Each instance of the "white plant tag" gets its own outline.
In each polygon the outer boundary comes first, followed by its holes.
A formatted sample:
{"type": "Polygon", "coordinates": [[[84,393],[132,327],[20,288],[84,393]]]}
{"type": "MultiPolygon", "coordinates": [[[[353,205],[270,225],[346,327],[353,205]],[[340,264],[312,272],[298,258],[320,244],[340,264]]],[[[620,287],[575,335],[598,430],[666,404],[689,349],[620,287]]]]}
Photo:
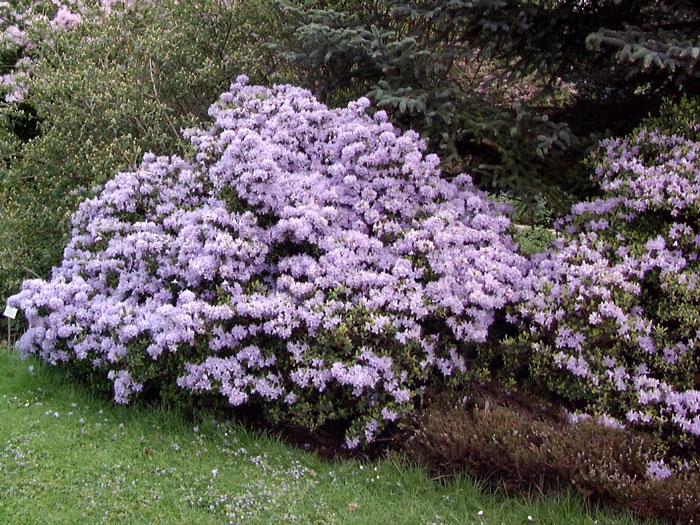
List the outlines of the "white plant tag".
{"type": "Polygon", "coordinates": [[[18,308],[8,305],[6,305],[4,312],[4,316],[10,319],[15,319],[18,312],[18,308]]]}

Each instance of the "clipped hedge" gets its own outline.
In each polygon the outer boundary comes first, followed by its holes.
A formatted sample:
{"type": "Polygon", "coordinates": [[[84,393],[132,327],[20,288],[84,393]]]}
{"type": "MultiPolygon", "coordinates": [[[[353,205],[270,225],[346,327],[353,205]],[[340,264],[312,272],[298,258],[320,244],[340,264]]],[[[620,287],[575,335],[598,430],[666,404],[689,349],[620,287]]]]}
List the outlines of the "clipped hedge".
{"type": "Polygon", "coordinates": [[[118,174],[96,197],[84,201],[73,216],[73,235],[50,281],[31,280],[8,302],[23,309],[30,327],[17,346],[54,364],[63,362],[112,381],[115,401],[126,404],[133,395],[149,393],[186,400],[223,396],[231,406],[258,406],[270,420],[283,420],[313,428],[331,419],[348,423],[347,446],[372,441],[384,427],[405,417],[426,384],[444,385],[478,377],[477,348],[487,341],[497,312],[521,297],[519,287],[529,266],[506,235],[510,224],[499,207],[474,189],[466,175],[449,182],[440,177],[438,156],[424,154],[426,145],[415,132],[400,133],[381,111],[366,117],[367,99],[360,99],[343,109],[329,110],[306,91],[289,86],[247,86],[243,76],[208,110],[216,123],[207,130],[187,131],[195,153],[189,158],[146,156],[139,169],[118,174]]]}

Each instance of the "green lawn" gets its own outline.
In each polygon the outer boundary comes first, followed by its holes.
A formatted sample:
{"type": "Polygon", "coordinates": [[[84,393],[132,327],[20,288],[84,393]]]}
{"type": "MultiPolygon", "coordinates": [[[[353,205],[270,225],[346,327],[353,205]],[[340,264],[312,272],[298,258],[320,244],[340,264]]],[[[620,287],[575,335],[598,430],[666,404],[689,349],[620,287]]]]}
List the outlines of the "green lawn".
{"type": "Polygon", "coordinates": [[[428,478],[422,470],[404,466],[396,459],[374,464],[351,461],[339,463],[328,462],[283,444],[273,437],[257,436],[235,425],[210,421],[190,425],[176,412],[147,408],[117,406],[94,398],[53,369],[34,360],[23,361],[13,352],[0,348],[0,524],[62,523],[199,523],[322,523],[403,524],[452,523],[517,524],[635,523],[632,519],[607,512],[587,512],[578,498],[565,494],[532,501],[506,499],[490,493],[466,478],[442,484],[428,478]]]}

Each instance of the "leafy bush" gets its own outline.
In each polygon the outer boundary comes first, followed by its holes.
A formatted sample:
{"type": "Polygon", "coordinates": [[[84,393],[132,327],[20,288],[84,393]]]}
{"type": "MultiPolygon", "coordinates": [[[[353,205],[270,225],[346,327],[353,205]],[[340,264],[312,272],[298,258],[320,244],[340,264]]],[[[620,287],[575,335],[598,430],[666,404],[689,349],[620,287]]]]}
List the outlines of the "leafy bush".
{"type": "Polygon", "coordinates": [[[654,118],[650,117],[644,120],[641,127],[648,130],[658,130],[667,135],[679,135],[691,140],[697,141],[700,140],[700,97],[689,97],[685,96],[675,103],[672,99],[665,100],[661,106],[658,113],[654,118]]]}
{"type": "Polygon", "coordinates": [[[516,225],[513,231],[513,238],[518,244],[520,252],[526,255],[530,255],[543,252],[551,247],[556,237],[554,230],[538,226],[516,225]]]}
{"type": "Polygon", "coordinates": [[[512,312],[525,321],[521,335],[508,341],[505,360],[510,373],[526,377],[539,388],[562,397],[574,409],[612,416],[631,426],[653,432],[660,438],[661,451],[697,467],[697,458],[688,452],[696,448],[700,431],[700,293],[698,286],[700,229],[700,143],[677,135],[665,135],[661,131],[641,129],[628,138],[603,141],[595,174],[603,190],[603,197],[573,206],[571,215],[558,225],[559,236],[550,252],[535,256],[528,284],[532,290],[524,304],[512,312]]]}
{"type": "Polygon", "coordinates": [[[25,59],[31,66],[23,80],[24,102],[4,104],[1,109],[7,132],[0,136],[5,161],[0,168],[0,297],[16,292],[21,281],[32,273],[47,277],[52,266],[58,264],[70,230],[69,215],[95,184],[102,184],[116,171],[138,165],[144,151],[167,152],[183,151],[187,144],[180,136],[180,129],[204,122],[209,102],[228,87],[234,77],[245,69],[259,81],[267,80],[268,66],[256,43],[256,30],[262,39],[269,22],[264,2],[229,3],[210,0],[179,2],[166,0],[150,5],[139,2],[128,8],[111,1],[112,14],[107,17],[101,8],[82,10],[81,23],[69,31],[56,29],[50,20],[38,21],[27,30],[32,44],[24,49],[25,59]],[[33,114],[35,133],[17,134],[13,123],[24,122],[33,114]]]}
{"type": "Polygon", "coordinates": [[[25,352],[36,353],[52,364],[65,362],[86,371],[94,368],[113,382],[115,401],[125,403],[133,393],[155,392],[163,396],[223,396],[231,406],[256,405],[271,419],[283,419],[312,428],[329,420],[351,421],[347,443],[371,442],[384,426],[405,416],[426,383],[440,385],[476,376],[474,349],[487,340],[497,311],[520,296],[518,287],[528,267],[505,233],[510,225],[500,208],[474,189],[466,175],[449,182],[440,177],[438,156],[424,155],[425,145],[415,132],[399,133],[380,110],[373,118],[363,115],[370,102],[363,98],[340,110],[329,110],[301,88],[245,86],[243,77],[208,110],[217,123],[207,131],[188,131],[196,155],[192,158],[146,156],[139,170],[118,174],[97,197],[84,201],[74,215],[72,239],[50,281],[31,280],[8,302],[23,309],[30,327],[18,345],[25,352]]]}

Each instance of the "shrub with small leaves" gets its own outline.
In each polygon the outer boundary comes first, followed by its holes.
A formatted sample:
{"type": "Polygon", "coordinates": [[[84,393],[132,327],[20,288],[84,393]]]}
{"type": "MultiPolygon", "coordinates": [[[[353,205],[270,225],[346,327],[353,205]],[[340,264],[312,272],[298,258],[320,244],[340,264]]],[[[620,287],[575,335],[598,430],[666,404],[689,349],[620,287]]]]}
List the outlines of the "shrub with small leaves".
{"type": "Polygon", "coordinates": [[[73,217],[73,235],[50,281],[31,280],[8,302],[23,309],[30,327],[17,346],[54,364],[94,368],[113,382],[115,402],[126,403],[132,395],[154,391],[162,395],[223,396],[231,406],[257,406],[271,419],[282,419],[313,428],[331,419],[348,422],[347,446],[372,441],[384,427],[405,417],[424,386],[463,381],[477,374],[471,366],[472,350],[487,341],[497,312],[520,297],[519,287],[528,266],[507,235],[509,222],[499,206],[474,189],[466,175],[449,182],[440,177],[438,156],[424,154],[425,144],[415,132],[400,133],[381,111],[367,117],[368,100],[363,98],[343,109],[329,110],[304,90],[286,85],[271,89],[247,85],[243,76],[208,110],[216,123],[209,129],[187,131],[195,153],[192,158],[146,156],[139,170],[117,174],[96,197],[84,201],[73,217]]]}
{"type": "Polygon", "coordinates": [[[527,300],[511,314],[524,321],[522,334],[506,343],[505,358],[511,372],[525,376],[536,386],[561,397],[577,410],[609,415],[631,426],[652,431],[659,437],[660,451],[697,466],[697,458],[689,453],[700,441],[700,289],[698,285],[700,234],[700,143],[680,136],[642,129],[628,138],[603,141],[595,176],[604,192],[601,198],[575,205],[570,216],[558,224],[559,237],[551,251],[533,257],[533,270],[527,279],[530,290],[527,300]]]}
{"type": "Polygon", "coordinates": [[[467,472],[513,491],[546,490],[572,486],[587,499],[607,503],[620,510],[630,511],[643,518],[658,518],[675,523],[697,523],[700,518],[700,473],[687,470],[675,473],[662,461],[655,460],[656,451],[653,438],[646,434],[608,426],[610,421],[591,419],[568,424],[560,413],[550,407],[538,406],[518,395],[504,396],[490,391],[484,398],[481,394],[464,402],[449,405],[443,401],[435,404],[422,413],[411,425],[411,436],[406,443],[409,454],[437,474],[467,472]]]}
{"type": "Polygon", "coordinates": [[[676,101],[668,99],[663,102],[658,113],[655,117],[648,117],[642,124],[642,128],[650,130],[658,130],[667,135],[679,135],[691,140],[697,141],[700,140],[700,128],[698,125],[700,122],[700,97],[683,96],[680,100],[676,101]]]}

